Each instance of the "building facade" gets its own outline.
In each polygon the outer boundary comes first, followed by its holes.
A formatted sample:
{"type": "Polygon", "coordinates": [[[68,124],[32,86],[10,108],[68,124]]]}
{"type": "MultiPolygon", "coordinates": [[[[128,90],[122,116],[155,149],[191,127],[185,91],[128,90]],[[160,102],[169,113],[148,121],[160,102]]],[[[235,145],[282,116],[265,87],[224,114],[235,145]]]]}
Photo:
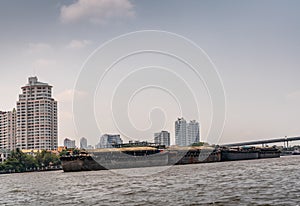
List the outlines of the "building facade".
{"type": "Polygon", "coordinates": [[[154,143],[160,145],[170,146],[170,133],[166,131],[160,131],[162,132],[155,133],[154,136],[154,143]]]}
{"type": "Polygon", "coordinates": [[[69,148],[76,148],[75,141],[76,140],[72,140],[68,138],[65,138],[64,141],[64,147],[69,148]]]}
{"type": "Polygon", "coordinates": [[[100,137],[100,141],[96,146],[96,148],[111,148],[115,146],[113,145],[123,144],[123,140],[121,139],[119,134],[105,134],[100,137]]]}
{"type": "Polygon", "coordinates": [[[52,87],[46,83],[38,82],[38,77],[29,77],[27,84],[21,88],[23,92],[19,95],[19,99],[17,102],[17,111],[16,138],[16,148],[24,149],[51,150],[56,150],[58,145],[58,137],[57,114],[57,102],[52,97],[52,87]]]}
{"type": "Polygon", "coordinates": [[[0,148],[3,152],[5,151],[14,150],[16,147],[16,110],[14,109],[11,111],[6,111],[4,112],[0,111],[0,148]]]}
{"type": "Polygon", "coordinates": [[[83,136],[80,140],[80,149],[87,149],[88,147],[87,143],[87,139],[84,137],[83,136]]]}
{"type": "Polygon", "coordinates": [[[194,143],[198,143],[200,140],[200,134],[199,127],[199,123],[194,120],[190,121],[187,125],[187,136],[186,145],[192,145],[194,143]]]}
{"type": "Polygon", "coordinates": [[[188,123],[186,121],[184,118],[178,118],[176,122],[175,123],[175,144],[179,146],[189,146],[200,141],[200,135],[199,124],[197,121],[193,120],[188,123]]]}
{"type": "Polygon", "coordinates": [[[186,136],[187,132],[186,131],[187,127],[186,123],[187,124],[185,119],[183,118],[178,118],[176,122],[175,123],[175,144],[179,146],[186,146],[186,136]]]}

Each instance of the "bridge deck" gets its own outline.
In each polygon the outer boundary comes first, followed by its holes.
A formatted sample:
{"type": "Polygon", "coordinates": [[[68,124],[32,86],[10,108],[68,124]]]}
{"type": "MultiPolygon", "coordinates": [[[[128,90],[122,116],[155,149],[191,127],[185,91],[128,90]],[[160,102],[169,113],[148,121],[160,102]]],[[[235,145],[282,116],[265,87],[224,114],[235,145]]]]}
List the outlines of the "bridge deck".
{"type": "Polygon", "coordinates": [[[232,146],[230,147],[235,146],[242,146],[251,145],[266,144],[282,142],[285,142],[296,141],[300,140],[300,137],[286,137],[288,138],[283,138],[273,139],[265,140],[253,141],[238,143],[233,143],[221,145],[222,146],[228,146],[226,147],[232,146]]]}

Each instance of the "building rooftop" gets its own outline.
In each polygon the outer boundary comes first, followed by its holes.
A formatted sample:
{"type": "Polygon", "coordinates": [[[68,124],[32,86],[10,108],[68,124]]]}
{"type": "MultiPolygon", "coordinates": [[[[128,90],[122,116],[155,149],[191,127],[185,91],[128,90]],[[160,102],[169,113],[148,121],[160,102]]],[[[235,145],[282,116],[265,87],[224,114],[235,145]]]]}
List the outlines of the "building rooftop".
{"type": "Polygon", "coordinates": [[[29,77],[28,80],[28,84],[25,85],[28,86],[39,86],[37,85],[44,86],[51,86],[49,84],[41,82],[39,82],[37,77],[36,76],[34,77],[29,77]]]}

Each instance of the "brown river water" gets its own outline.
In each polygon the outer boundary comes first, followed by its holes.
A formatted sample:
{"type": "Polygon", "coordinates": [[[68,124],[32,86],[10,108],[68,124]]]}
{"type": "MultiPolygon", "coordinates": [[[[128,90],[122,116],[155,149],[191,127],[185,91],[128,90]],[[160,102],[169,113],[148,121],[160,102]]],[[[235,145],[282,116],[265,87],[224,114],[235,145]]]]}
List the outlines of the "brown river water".
{"type": "Polygon", "coordinates": [[[226,162],[186,165],[181,165],[169,167],[160,167],[99,171],[65,173],[61,171],[42,172],[38,172],[18,174],[10,174],[0,175],[0,205],[284,205],[300,205],[300,156],[291,156],[272,159],[265,159],[245,161],[226,162]]]}

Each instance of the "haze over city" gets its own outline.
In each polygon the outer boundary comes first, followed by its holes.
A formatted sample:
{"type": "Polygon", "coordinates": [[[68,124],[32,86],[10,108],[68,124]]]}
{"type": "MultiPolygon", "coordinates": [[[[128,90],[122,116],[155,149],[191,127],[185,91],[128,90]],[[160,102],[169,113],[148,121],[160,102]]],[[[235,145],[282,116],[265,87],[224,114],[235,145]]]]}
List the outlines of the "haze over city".
{"type": "MultiPolygon", "coordinates": [[[[220,143],[224,143],[298,135],[300,134],[299,123],[300,84],[297,78],[300,74],[299,65],[299,11],[300,1],[234,1],[229,2],[205,1],[170,1],[156,2],[143,0],[97,1],[28,1],[24,4],[11,1],[3,1],[0,9],[1,45],[0,51],[1,85],[0,91],[1,99],[1,110],[10,110],[16,106],[17,97],[21,92],[20,87],[26,84],[28,76],[38,76],[40,80],[53,86],[53,96],[58,102],[59,145],[66,136],[78,141],[83,135],[95,144],[101,135],[97,130],[84,135],[77,132],[73,122],[72,100],[74,92],[85,100],[86,91],[76,90],[75,86],[83,64],[93,51],[106,42],[117,36],[130,32],[142,30],[163,30],[181,35],[194,42],[205,51],[215,65],[223,84],[226,97],[226,120],[220,143]]],[[[174,121],[181,115],[173,98],[162,91],[153,88],[139,93],[133,101],[130,112],[132,123],[141,130],[148,130],[144,138],[153,138],[153,133],[164,129],[169,131],[174,138],[174,121]],[[155,125],[151,124],[149,112],[154,120],[164,120],[155,125]],[[150,112],[154,106],[163,108],[163,110],[150,112]],[[163,116],[164,107],[167,114],[163,116]]],[[[190,120],[195,119],[200,122],[201,137],[207,135],[211,119],[211,105],[202,81],[193,92],[199,92],[198,101],[202,103],[199,116],[189,111],[185,119],[190,120]]],[[[102,133],[118,133],[117,128],[108,120],[110,115],[99,116],[104,112],[96,111],[97,118],[102,121],[102,133]]],[[[156,72],[155,68],[147,78],[168,77],[164,74],[156,72]]],[[[167,83],[177,85],[176,79],[170,76],[167,83]]],[[[96,96],[95,102],[105,101],[106,96],[96,96]]],[[[141,138],[140,133],[133,131],[132,138],[141,138]]],[[[131,66],[130,59],[119,67],[127,67],[131,66]]],[[[195,81],[190,75],[185,79],[194,85],[195,81]]],[[[117,82],[117,76],[112,75],[108,81],[117,82]]],[[[139,62],[150,60],[141,56],[139,62]]],[[[188,100],[181,104],[189,104],[188,100]]],[[[174,65],[171,61],[167,64],[174,65]]]]}

